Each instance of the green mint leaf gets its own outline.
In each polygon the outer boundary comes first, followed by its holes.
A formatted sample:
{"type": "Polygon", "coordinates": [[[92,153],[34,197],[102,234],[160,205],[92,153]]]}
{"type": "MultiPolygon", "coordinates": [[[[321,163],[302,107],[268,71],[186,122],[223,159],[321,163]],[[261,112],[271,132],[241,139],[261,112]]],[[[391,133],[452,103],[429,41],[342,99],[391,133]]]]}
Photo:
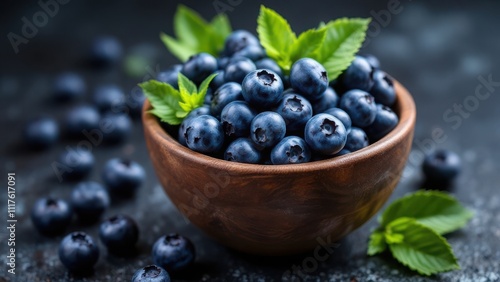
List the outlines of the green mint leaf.
{"type": "Polygon", "coordinates": [[[400,217],[407,217],[415,219],[422,224],[432,229],[441,235],[458,229],[464,226],[471,217],[473,213],[463,206],[453,197],[447,193],[436,191],[418,191],[418,192],[408,195],[393,202],[383,213],[380,219],[382,227],[386,226],[391,222],[400,217]]]}
{"type": "Polygon", "coordinates": [[[212,80],[217,74],[215,73],[209,76],[203,81],[198,90],[195,84],[186,77],[180,73],[179,74],[178,80],[180,97],[179,105],[183,111],[188,113],[193,110],[203,105],[205,96],[208,89],[209,85],[212,80]]]}
{"type": "Polygon", "coordinates": [[[258,26],[257,29],[261,45],[265,48],[267,55],[276,61],[284,71],[288,71],[292,63],[290,59],[290,53],[291,47],[297,39],[295,34],[288,23],[283,17],[273,10],[261,5],[260,12],[257,21],[258,26]]]}
{"type": "Polygon", "coordinates": [[[169,36],[164,33],[160,33],[160,38],[170,52],[175,56],[181,61],[186,61],[189,57],[197,52],[197,46],[193,45],[185,44],[180,41],[175,40],[173,37],[169,36]]]}
{"type": "Polygon", "coordinates": [[[297,40],[293,44],[291,48],[291,52],[290,56],[292,63],[302,58],[307,57],[311,57],[316,51],[323,43],[325,39],[326,33],[326,28],[322,28],[317,30],[315,29],[311,29],[301,33],[297,40]]]}
{"type": "Polygon", "coordinates": [[[325,27],[327,29],[326,36],[324,41],[313,58],[319,62],[324,66],[328,73],[329,80],[331,81],[337,78],[351,63],[354,59],[364,40],[370,19],[352,18],[353,19],[342,18],[327,23],[325,27]]]}
{"type": "Polygon", "coordinates": [[[386,250],[387,246],[385,239],[384,232],[380,231],[375,231],[370,235],[370,239],[368,245],[368,249],[367,254],[371,256],[382,252],[386,250]]]}
{"type": "Polygon", "coordinates": [[[154,80],[150,80],[139,85],[150,102],[153,108],[150,112],[159,118],[163,122],[165,122],[174,125],[180,124],[182,121],[182,113],[184,112],[179,105],[180,97],[179,91],[174,88],[170,85],[166,83],[161,82],[154,80]]]}
{"type": "Polygon", "coordinates": [[[416,271],[421,274],[426,275],[430,275],[460,268],[449,243],[440,235],[428,227],[411,218],[399,218],[389,224],[386,231],[395,234],[401,234],[403,238],[402,242],[398,243],[389,243],[389,248],[396,259],[411,269],[416,271]]]}
{"type": "MultiPolygon", "coordinates": [[[[223,50],[226,38],[229,36],[232,31],[231,25],[228,17],[224,14],[217,14],[210,23],[211,31],[212,31],[211,40],[209,41],[212,45],[212,49],[218,52],[223,50]]],[[[218,53],[214,55],[219,55],[218,53]]]]}

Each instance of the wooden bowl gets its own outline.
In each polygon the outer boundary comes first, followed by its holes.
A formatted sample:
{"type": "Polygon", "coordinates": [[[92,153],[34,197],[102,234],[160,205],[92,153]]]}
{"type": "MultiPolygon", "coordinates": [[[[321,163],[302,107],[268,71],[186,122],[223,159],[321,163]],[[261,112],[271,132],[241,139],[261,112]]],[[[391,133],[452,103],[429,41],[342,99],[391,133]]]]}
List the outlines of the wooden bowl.
{"type": "Polygon", "coordinates": [[[396,187],[410,152],[416,116],[416,109],[411,95],[401,84],[395,82],[397,101],[394,109],[400,119],[397,127],[379,141],[361,150],[336,158],[302,164],[284,165],[260,165],[231,162],[203,155],[181,145],[162,128],[157,118],[146,112],[151,107],[147,100],[143,108],[143,121],[147,146],[157,175],[166,193],[179,210],[195,225],[222,244],[246,253],[265,255],[287,255],[311,250],[318,246],[319,240],[335,242],[366,222],[381,208],[396,187]]]}

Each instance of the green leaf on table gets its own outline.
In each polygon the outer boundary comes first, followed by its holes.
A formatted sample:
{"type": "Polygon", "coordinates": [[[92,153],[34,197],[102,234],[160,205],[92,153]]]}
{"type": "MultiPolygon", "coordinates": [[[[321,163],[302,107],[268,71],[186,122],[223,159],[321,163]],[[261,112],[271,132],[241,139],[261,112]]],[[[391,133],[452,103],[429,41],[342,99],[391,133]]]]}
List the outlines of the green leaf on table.
{"type": "Polygon", "coordinates": [[[384,227],[394,220],[401,217],[407,217],[415,219],[422,224],[434,230],[440,234],[448,233],[463,227],[472,216],[474,214],[463,206],[452,196],[446,193],[435,191],[419,191],[394,201],[383,213],[380,219],[381,226],[384,227]]]}
{"type": "Polygon", "coordinates": [[[351,18],[342,18],[327,23],[324,27],[320,23],[320,28],[326,28],[326,36],[313,58],[315,59],[323,65],[327,71],[330,82],[331,81],[337,78],[351,63],[354,59],[356,54],[359,50],[365,38],[367,29],[371,19],[351,18]]]}
{"type": "Polygon", "coordinates": [[[370,236],[369,242],[368,245],[368,249],[367,253],[371,256],[382,252],[386,250],[387,246],[386,242],[385,241],[385,235],[383,231],[374,231],[370,236]]]}
{"type": "Polygon", "coordinates": [[[405,217],[394,220],[387,226],[387,230],[391,233],[401,235],[403,239],[400,243],[388,243],[390,249],[394,257],[403,264],[423,275],[429,275],[460,268],[451,248],[446,239],[430,228],[411,218],[403,218],[405,217]]]}

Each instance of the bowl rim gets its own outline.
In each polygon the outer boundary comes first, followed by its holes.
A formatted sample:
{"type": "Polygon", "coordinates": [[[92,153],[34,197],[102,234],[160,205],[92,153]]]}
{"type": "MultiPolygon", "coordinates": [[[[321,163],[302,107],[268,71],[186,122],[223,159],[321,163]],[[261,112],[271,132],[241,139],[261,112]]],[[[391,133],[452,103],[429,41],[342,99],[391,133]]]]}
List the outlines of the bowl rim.
{"type": "Polygon", "coordinates": [[[224,170],[231,174],[272,174],[277,175],[298,172],[313,172],[326,169],[332,169],[352,165],[363,160],[383,154],[386,148],[394,146],[402,141],[411,132],[416,119],[416,107],[412,97],[406,88],[394,79],[394,85],[397,98],[396,103],[393,107],[400,120],[395,128],[381,139],[374,143],[360,150],[344,155],[328,159],[298,164],[272,165],[231,162],[206,155],[192,150],[182,145],[162,128],[157,117],[147,111],[152,107],[149,100],[145,100],[142,110],[142,120],[146,135],[149,127],[151,133],[151,137],[157,142],[161,143],[172,152],[180,157],[202,166],[209,167],[216,167],[224,170]]]}

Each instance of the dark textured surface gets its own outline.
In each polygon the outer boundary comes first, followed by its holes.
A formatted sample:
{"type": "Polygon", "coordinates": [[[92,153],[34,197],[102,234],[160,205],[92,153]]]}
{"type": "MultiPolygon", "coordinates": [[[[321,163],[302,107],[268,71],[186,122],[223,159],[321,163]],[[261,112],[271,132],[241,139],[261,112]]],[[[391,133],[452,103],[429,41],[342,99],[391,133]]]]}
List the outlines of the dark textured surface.
{"type": "MultiPolygon", "coordinates": [[[[189,272],[175,276],[175,280],[234,281],[280,281],[286,271],[293,272],[300,264],[305,281],[500,281],[500,196],[498,192],[500,161],[500,139],[499,84],[490,88],[491,96],[478,102],[477,109],[462,112],[461,122],[445,120],[443,115],[456,104],[470,102],[482,78],[500,82],[499,55],[500,39],[497,35],[499,3],[492,1],[442,1],[438,2],[401,1],[402,10],[390,20],[377,36],[373,36],[363,51],[380,57],[383,68],[396,77],[413,93],[418,109],[414,147],[403,178],[391,199],[421,187],[423,178],[419,168],[422,153],[433,147],[450,148],[462,157],[465,168],[451,189],[461,201],[477,213],[466,228],[447,236],[461,264],[461,270],[426,278],[404,269],[388,256],[367,257],[365,253],[369,230],[377,225],[375,218],[339,242],[333,253],[325,262],[312,263],[313,252],[286,258],[266,258],[243,255],[220,246],[187,222],[171,204],[159,185],[146,151],[140,121],[135,121],[133,135],[125,145],[111,147],[99,146],[93,149],[98,161],[89,179],[100,181],[99,173],[107,159],[120,156],[132,158],[146,167],[148,179],[135,199],[115,202],[105,216],[121,212],[131,215],[138,221],[141,232],[138,256],[133,258],[121,258],[108,255],[101,244],[102,254],[93,275],[81,281],[129,281],[135,270],[151,262],[150,249],[155,240],[165,233],[177,231],[192,239],[198,251],[197,263],[189,272]],[[430,140],[440,128],[446,136],[439,144],[430,140]]],[[[35,233],[28,215],[36,198],[46,195],[57,195],[68,199],[73,183],[58,183],[50,166],[67,145],[74,146],[78,142],[65,140],[49,151],[29,152],[20,143],[20,132],[26,119],[45,114],[61,119],[68,108],[50,103],[50,81],[61,70],[75,70],[85,75],[90,90],[100,83],[115,82],[128,91],[142,78],[129,78],[120,67],[108,72],[92,72],[82,65],[82,55],[93,37],[103,34],[114,34],[121,40],[129,52],[141,48],[149,48],[154,60],[151,70],[164,69],[175,61],[162,46],[158,38],[159,31],[172,32],[171,20],[176,4],[171,1],[148,2],[100,1],[73,1],[64,6],[27,44],[21,45],[17,56],[13,51],[6,36],[10,32],[20,33],[23,16],[30,17],[41,9],[35,1],[16,4],[12,1],[4,1],[1,8],[0,81],[1,170],[3,176],[8,172],[17,172],[17,263],[15,276],[9,275],[5,264],[7,251],[5,226],[0,229],[1,281],[77,281],[81,278],[68,275],[57,258],[57,247],[61,238],[47,239],[35,233]]],[[[300,31],[316,25],[318,21],[343,16],[368,16],[387,7],[387,1],[355,1],[326,4],[322,1],[263,1],[287,17],[295,29],[300,31]]],[[[235,28],[254,29],[259,4],[252,1],[242,1],[229,15],[235,28]]],[[[208,18],[215,14],[212,2],[185,1],[208,18]]],[[[78,226],[75,221],[70,230],[83,230],[97,238],[97,226],[78,226]]],[[[6,224],[6,191],[0,194],[2,227],[6,224]]],[[[483,86],[481,93],[489,89],[483,86]]]]}

